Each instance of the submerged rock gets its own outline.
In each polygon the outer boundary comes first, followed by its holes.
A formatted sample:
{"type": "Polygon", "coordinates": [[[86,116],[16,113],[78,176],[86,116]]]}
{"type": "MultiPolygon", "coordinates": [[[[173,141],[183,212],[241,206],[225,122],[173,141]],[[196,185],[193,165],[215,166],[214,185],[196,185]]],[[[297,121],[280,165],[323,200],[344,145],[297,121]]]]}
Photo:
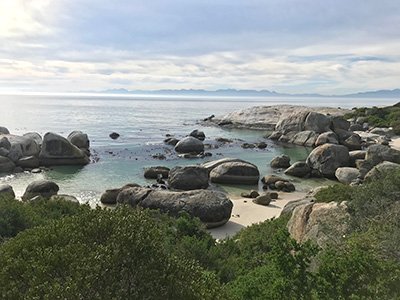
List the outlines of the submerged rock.
{"type": "Polygon", "coordinates": [[[158,179],[160,175],[161,177],[161,178],[165,179],[168,178],[170,170],[168,167],[160,166],[156,166],[154,167],[150,167],[145,169],[144,176],[145,178],[150,179],[158,179]]]}
{"type": "Polygon", "coordinates": [[[282,155],[276,157],[271,160],[270,165],[273,168],[286,168],[290,167],[290,157],[286,155],[282,155]]]}
{"type": "Polygon", "coordinates": [[[109,134],[109,137],[114,140],[118,139],[120,136],[120,134],[115,132],[113,132],[109,134]]]}

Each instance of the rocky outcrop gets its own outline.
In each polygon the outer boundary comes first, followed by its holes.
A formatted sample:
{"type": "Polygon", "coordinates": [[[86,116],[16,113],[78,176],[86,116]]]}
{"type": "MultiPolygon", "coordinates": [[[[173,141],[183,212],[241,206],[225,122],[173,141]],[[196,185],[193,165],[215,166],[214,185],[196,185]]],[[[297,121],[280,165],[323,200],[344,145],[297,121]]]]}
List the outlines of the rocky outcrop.
{"type": "Polygon", "coordinates": [[[291,176],[299,177],[301,178],[305,178],[309,177],[311,173],[311,169],[307,163],[306,162],[298,161],[300,162],[295,162],[294,164],[284,171],[285,174],[291,176]]]}
{"type": "Polygon", "coordinates": [[[364,179],[367,181],[373,181],[382,178],[383,176],[387,175],[388,172],[395,171],[400,171],[400,164],[395,163],[386,161],[380,163],[374,167],[365,175],[364,179]]]}
{"type": "Polygon", "coordinates": [[[175,147],[175,151],[179,153],[200,153],[204,152],[204,146],[203,142],[196,138],[190,136],[185,138],[184,138],[177,143],[175,147]]]}
{"type": "Polygon", "coordinates": [[[39,181],[35,181],[28,185],[22,197],[22,200],[27,201],[39,196],[43,198],[48,199],[52,196],[57,194],[59,190],[59,186],[54,182],[47,180],[37,180],[39,181]]]}
{"type": "Polygon", "coordinates": [[[189,190],[206,189],[209,184],[209,178],[207,169],[200,166],[185,166],[183,167],[176,167],[170,170],[169,174],[168,183],[170,188],[178,190],[189,190]]]}
{"type": "MultiPolygon", "coordinates": [[[[341,116],[351,111],[348,110],[324,107],[310,107],[291,105],[277,105],[273,106],[256,106],[230,113],[222,117],[213,118],[212,122],[216,124],[227,124],[230,126],[241,128],[252,128],[263,129],[271,131],[274,131],[278,123],[283,120],[288,118],[290,114],[303,112],[307,113],[310,112],[314,112],[326,115],[328,114],[334,116],[338,115],[341,116]]],[[[304,114],[304,118],[298,118],[304,122],[307,116],[304,114]]],[[[291,123],[296,126],[295,122],[291,123]]],[[[301,131],[306,129],[296,130],[301,131]]]]}
{"type": "Polygon", "coordinates": [[[258,168],[254,165],[250,163],[246,162],[227,162],[219,165],[211,170],[210,174],[210,178],[213,183],[234,184],[252,185],[258,183],[260,174],[258,168]]]}
{"type": "Polygon", "coordinates": [[[217,227],[223,225],[228,221],[231,215],[233,204],[226,196],[226,195],[220,192],[207,190],[192,190],[194,191],[181,192],[159,191],[153,191],[138,204],[143,208],[156,209],[174,216],[178,216],[180,212],[185,212],[192,216],[200,219],[209,228],[217,227]]]}
{"type": "Polygon", "coordinates": [[[360,172],[357,168],[347,167],[340,167],[342,168],[338,168],[335,172],[335,175],[339,182],[343,183],[344,184],[350,184],[355,181],[360,177],[360,172]]]}
{"type": "Polygon", "coordinates": [[[23,134],[23,137],[25,137],[35,141],[37,145],[41,145],[43,140],[40,134],[35,132],[30,132],[23,134]]]}
{"type": "Polygon", "coordinates": [[[314,149],[309,155],[307,159],[307,163],[311,169],[318,171],[322,175],[326,177],[334,177],[336,169],[340,167],[348,166],[349,162],[349,153],[348,149],[344,146],[340,145],[328,144],[324,144],[314,149]]]}
{"type": "Polygon", "coordinates": [[[63,137],[54,133],[46,133],[44,137],[41,151],[39,155],[40,164],[44,166],[67,165],[85,165],[89,163],[89,159],[85,152],[80,149],[71,143],[63,137]]]}
{"type": "Polygon", "coordinates": [[[148,179],[158,179],[159,177],[159,176],[164,179],[168,178],[170,170],[168,167],[160,166],[156,166],[154,167],[150,167],[145,169],[144,173],[144,177],[148,179]]]}
{"type": "Polygon", "coordinates": [[[273,168],[286,168],[290,167],[290,157],[286,155],[282,155],[276,157],[271,160],[270,165],[273,168]]]}
{"type": "Polygon", "coordinates": [[[349,226],[350,216],[347,210],[347,206],[345,202],[338,204],[337,202],[323,203],[311,203],[313,202],[300,205],[294,208],[292,215],[287,225],[288,230],[292,238],[294,238],[297,242],[302,243],[310,240],[314,242],[322,248],[326,247],[331,243],[339,240],[349,232],[349,226]]]}
{"type": "Polygon", "coordinates": [[[319,134],[313,131],[301,131],[297,133],[288,141],[288,142],[293,144],[303,146],[310,147],[314,146],[319,134]]]}
{"type": "Polygon", "coordinates": [[[1,184],[0,187],[0,200],[5,198],[6,199],[15,199],[15,193],[12,187],[13,186],[11,186],[7,184],[1,184]]]}

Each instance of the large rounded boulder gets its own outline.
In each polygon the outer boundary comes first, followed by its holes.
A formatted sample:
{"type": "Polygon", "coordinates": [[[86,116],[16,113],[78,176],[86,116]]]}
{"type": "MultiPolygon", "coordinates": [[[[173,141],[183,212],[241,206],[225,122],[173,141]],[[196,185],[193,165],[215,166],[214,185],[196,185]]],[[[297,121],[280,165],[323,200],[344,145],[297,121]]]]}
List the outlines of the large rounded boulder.
{"type": "Polygon", "coordinates": [[[206,189],[209,184],[209,178],[208,173],[206,168],[199,166],[186,166],[182,167],[176,167],[170,170],[169,174],[168,183],[170,188],[178,190],[187,190],[206,189]]]}
{"type": "Polygon", "coordinates": [[[37,180],[39,181],[35,181],[28,185],[23,196],[22,195],[22,200],[26,201],[34,198],[37,196],[44,197],[42,198],[48,199],[52,196],[57,194],[59,190],[59,186],[54,182],[47,180],[37,180]]]}
{"type": "Polygon", "coordinates": [[[23,156],[36,156],[39,154],[40,148],[35,139],[29,136],[28,136],[6,135],[7,138],[11,144],[12,147],[16,147],[20,149],[21,149],[22,155],[23,156]]]}
{"type": "Polygon", "coordinates": [[[271,160],[270,165],[273,168],[286,168],[290,167],[290,157],[286,155],[282,155],[276,157],[271,160]]]}
{"type": "Polygon", "coordinates": [[[260,175],[258,168],[254,165],[250,163],[246,162],[226,162],[215,167],[210,173],[210,178],[212,182],[217,183],[230,184],[234,184],[253,185],[258,183],[260,175]]]}
{"type": "Polygon", "coordinates": [[[80,149],[63,137],[54,133],[46,133],[44,137],[41,151],[39,157],[41,165],[47,166],[58,165],[85,165],[89,163],[89,159],[85,152],[80,149]]]}
{"type": "Polygon", "coordinates": [[[86,134],[81,131],[74,131],[69,134],[67,139],[72,143],[70,144],[72,144],[81,149],[85,149],[85,150],[89,149],[90,145],[90,142],[87,134],[86,134]]]}
{"type": "Polygon", "coordinates": [[[374,167],[365,175],[364,179],[368,181],[373,181],[381,178],[385,176],[390,172],[396,171],[400,171],[400,164],[395,163],[386,161],[385,161],[381,163],[380,163],[374,167]]]}
{"type": "Polygon", "coordinates": [[[345,146],[332,144],[325,144],[315,148],[309,155],[307,159],[307,163],[311,169],[318,171],[322,175],[326,177],[334,177],[336,169],[340,167],[348,166],[349,162],[349,151],[345,146]]]}
{"type": "Polygon", "coordinates": [[[294,164],[284,171],[285,174],[291,176],[299,177],[302,178],[309,177],[310,173],[311,173],[311,169],[307,163],[303,161],[298,161],[300,162],[295,162],[294,164]]]}
{"type": "Polygon", "coordinates": [[[309,131],[313,131],[317,133],[322,133],[330,130],[330,127],[331,121],[329,117],[323,114],[315,112],[310,112],[307,116],[304,122],[304,130],[309,131]]]}
{"type": "Polygon", "coordinates": [[[384,161],[387,161],[395,163],[400,164],[400,151],[389,147],[390,146],[380,145],[376,144],[378,145],[372,145],[368,148],[366,153],[365,160],[369,162],[372,166],[374,166],[384,161]]]}
{"type": "Polygon", "coordinates": [[[226,223],[230,219],[233,206],[233,203],[229,200],[225,194],[220,192],[207,190],[192,190],[194,191],[181,192],[159,191],[153,191],[138,205],[144,208],[156,209],[174,216],[178,216],[180,212],[185,212],[192,216],[200,219],[208,228],[212,228],[220,226],[226,223]]]}
{"type": "Polygon", "coordinates": [[[184,138],[177,143],[175,147],[175,151],[179,153],[200,153],[204,151],[204,146],[203,142],[196,138],[191,136],[184,138]]]}
{"type": "Polygon", "coordinates": [[[357,168],[347,167],[341,167],[336,170],[335,175],[339,182],[343,183],[344,184],[349,184],[353,182],[359,178],[360,176],[360,172],[357,168]]]}

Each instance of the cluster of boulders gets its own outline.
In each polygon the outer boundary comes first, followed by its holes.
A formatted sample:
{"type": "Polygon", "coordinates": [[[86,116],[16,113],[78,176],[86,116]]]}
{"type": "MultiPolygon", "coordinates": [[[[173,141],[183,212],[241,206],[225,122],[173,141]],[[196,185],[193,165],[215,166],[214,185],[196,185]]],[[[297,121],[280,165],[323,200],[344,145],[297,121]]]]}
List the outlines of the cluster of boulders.
{"type": "Polygon", "coordinates": [[[180,156],[184,158],[196,158],[200,157],[211,156],[211,153],[205,152],[205,146],[203,142],[206,137],[204,132],[196,129],[192,131],[189,135],[181,139],[180,140],[169,134],[168,133],[164,142],[166,144],[174,147],[175,152],[180,156]]]}
{"type": "Polygon", "coordinates": [[[335,179],[345,184],[359,184],[365,179],[373,178],[384,172],[385,170],[400,169],[400,151],[384,145],[378,144],[369,146],[366,150],[361,150],[349,151],[348,148],[342,145],[330,144],[325,144],[315,148],[309,155],[306,161],[300,161],[290,165],[290,159],[286,156],[281,156],[274,158],[271,162],[271,167],[286,168],[284,172],[287,175],[304,178],[313,177],[325,177],[335,179]]]}
{"type": "MultiPolygon", "coordinates": [[[[22,197],[21,197],[23,201],[34,201],[40,199],[45,199],[50,200],[61,199],[74,202],[79,203],[78,199],[73,196],[67,195],[58,195],[59,190],[59,186],[55,182],[47,180],[38,180],[29,184],[26,189],[22,197]]],[[[10,199],[15,199],[15,193],[11,185],[6,184],[2,184],[0,187],[0,198],[3,197],[10,199]]]]}
{"type": "Polygon", "coordinates": [[[84,165],[90,163],[90,150],[89,152],[90,143],[87,134],[80,131],[74,131],[66,138],[54,133],[47,133],[42,137],[37,133],[33,132],[24,134],[23,136],[13,135],[5,128],[1,126],[0,135],[0,173],[7,173],[20,172],[26,170],[35,170],[40,167],[44,167],[62,165],[84,165]]]}

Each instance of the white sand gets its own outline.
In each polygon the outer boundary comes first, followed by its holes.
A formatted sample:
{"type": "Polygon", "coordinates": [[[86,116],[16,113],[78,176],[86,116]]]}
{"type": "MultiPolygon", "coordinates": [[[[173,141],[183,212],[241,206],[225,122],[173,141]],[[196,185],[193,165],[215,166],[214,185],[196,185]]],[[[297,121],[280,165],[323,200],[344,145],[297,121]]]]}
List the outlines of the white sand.
{"type": "Polygon", "coordinates": [[[400,137],[394,137],[390,143],[390,146],[395,149],[400,150],[400,137]]]}
{"type": "Polygon", "coordinates": [[[222,239],[228,236],[232,236],[243,228],[253,224],[257,223],[279,216],[283,208],[288,202],[304,198],[306,194],[305,192],[300,192],[286,193],[280,192],[278,200],[273,200],[269,206],[264,206],[253,203],[251,199],[236,197],[237,198],[230,197],[234,205],[231,219],[224,225],[214,229],[210,229],[209,231],[214,238],[218,239],[222,239]]]}

